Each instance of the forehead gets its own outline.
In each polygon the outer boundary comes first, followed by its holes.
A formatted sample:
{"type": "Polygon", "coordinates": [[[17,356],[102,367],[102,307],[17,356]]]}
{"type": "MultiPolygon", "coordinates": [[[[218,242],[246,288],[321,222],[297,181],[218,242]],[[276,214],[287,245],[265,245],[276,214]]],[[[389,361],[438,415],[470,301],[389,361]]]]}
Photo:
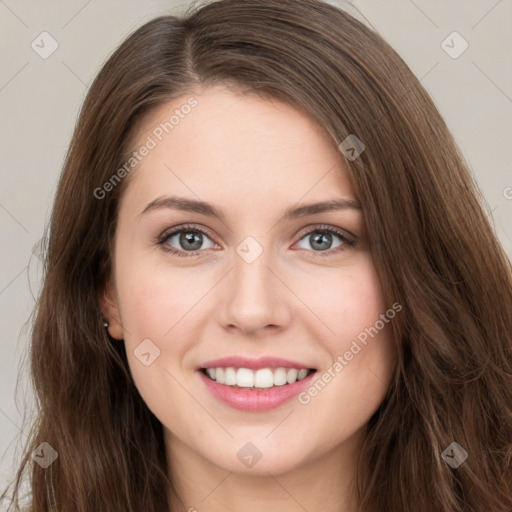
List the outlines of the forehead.
{"type": "Polygon", "coordinates": [[[296,202],[303,198],[308,202],[332,197],[355,198],[347,166],[330,135],[309,116],[276,99],[264,99],[255,95],[240,94],[219,86],[197,92],[192,92],[159,106],[145,118],[138,131],[131,149],[135,152],[144,145],[151,146],[132,172],[127,192],[134,199],[150,201],[163,194],[177,194],[206,199],[216,204],[231,203],[259,205],[259,209],[271,199],[275,202],[296,202]]]}

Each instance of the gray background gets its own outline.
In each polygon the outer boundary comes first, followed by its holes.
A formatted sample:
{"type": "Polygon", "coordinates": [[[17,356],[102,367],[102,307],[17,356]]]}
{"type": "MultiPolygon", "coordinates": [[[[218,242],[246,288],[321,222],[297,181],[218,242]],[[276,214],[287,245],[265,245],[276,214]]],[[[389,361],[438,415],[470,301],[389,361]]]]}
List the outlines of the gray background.
{"type": "MultiPolygon", "coordinates": [[[[49,215],[57,180],[77,116],[88,87],[108,55],[134,29],[157,15],[184,12],[188,2],[153,0],[106,1],[92,0],[54,1],[0,0],[0,39],[2,62],[0,68],[0,141],[1,147],[0,230],[2,239],[0,259],[0,488],[4,488],[13,471],[13,459],[19,438],[24,441],[29,428],[23,421],[23,412],[33,402],[25,368],[20,375],[16,402],[15,387],[30,331],[28,320],[39,289],[41,270],[37,247],[49,215]],[[34,40],[41,46],[39,34],[46,31],[58,42],[58,48],[48,58],[42,58],[31,46],[34,40]]],[[[433,98],[465,155],[486,199],[489,216],[508,255],[512,260],[512,124],[512,88],[511,43],[512,1],[504,0],[354,0],[350,4],[333,1],[379,32],[405,60],[433,98]],[[457,36],[447,38],[455,30],[470,46],[456,58],[446,52],[459,53],[465,43],[457,36]]]]}

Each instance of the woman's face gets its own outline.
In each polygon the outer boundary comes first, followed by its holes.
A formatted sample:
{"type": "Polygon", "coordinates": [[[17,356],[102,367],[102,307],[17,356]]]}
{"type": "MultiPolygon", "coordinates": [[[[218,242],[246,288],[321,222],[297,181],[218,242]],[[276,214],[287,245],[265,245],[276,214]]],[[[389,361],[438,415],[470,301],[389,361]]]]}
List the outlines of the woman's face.
{"type": "Polygon", "coordinates": [[[124,340],[131,372],[141,396],[164,427],[169,454],[189,453],[202,462],[233,472],[259,474],[285,472],[316,460],[354,453],[365,432],[365,424],[380,405],[389,386],[395,358],[389,322],[396,311],[385,304],[369,249],[363,214],[358,205],[343,156],[323,129],[289,105],[214,87],[162,105],[147,118],[133,148],[140,158],[121,201],[115,244],[114,282],[102,299],[112,337],[124,340]],[[331,210],[309,205],[339,200],[341,207],[331,210]],[[300,368],[317,370],[300,380],[300,368]]]}

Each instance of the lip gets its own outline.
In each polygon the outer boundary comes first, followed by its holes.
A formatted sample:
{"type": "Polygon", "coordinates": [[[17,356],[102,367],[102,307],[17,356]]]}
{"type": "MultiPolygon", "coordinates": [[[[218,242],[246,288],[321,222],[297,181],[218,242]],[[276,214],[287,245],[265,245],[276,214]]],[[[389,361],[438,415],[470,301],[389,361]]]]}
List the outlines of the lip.
{"type": "Polygon", "coordinates": [[[311,384],[312,379],[317,372],[312,372],[303,379],[292,384],[287,384],[280,386],[258,390],[240,388],[218,383],[210,378],[199,368],[198,373],[202,381],[210,393],[219,401],[231,407],[239,410],[256,412],[267,411],[277,408],[289,401],[311,384]]]}
{"type": "Polygon", "coordinates": [[[240,356],[232,356],[208,361],[195,369],[199,370],[209,368],[225,367],[244,368],[255,370],[266,368],[270,368],[275,369],[280,367],[302,369],[316,369],[296,361],[269,356],[261,357],[257,359],[250,359],[240,356]]]}

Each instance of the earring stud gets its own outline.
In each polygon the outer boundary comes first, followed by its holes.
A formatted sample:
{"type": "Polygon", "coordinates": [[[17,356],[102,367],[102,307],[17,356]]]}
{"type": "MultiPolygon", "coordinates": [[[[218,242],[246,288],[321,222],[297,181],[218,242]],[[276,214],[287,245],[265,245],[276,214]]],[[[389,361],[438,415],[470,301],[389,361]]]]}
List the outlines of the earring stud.
{"type": "Polygon", "coordinates": [[[109,327],[109,323],[105,321],[103,324],[103,326],[106,327],[104,328],[109,327]]]}

